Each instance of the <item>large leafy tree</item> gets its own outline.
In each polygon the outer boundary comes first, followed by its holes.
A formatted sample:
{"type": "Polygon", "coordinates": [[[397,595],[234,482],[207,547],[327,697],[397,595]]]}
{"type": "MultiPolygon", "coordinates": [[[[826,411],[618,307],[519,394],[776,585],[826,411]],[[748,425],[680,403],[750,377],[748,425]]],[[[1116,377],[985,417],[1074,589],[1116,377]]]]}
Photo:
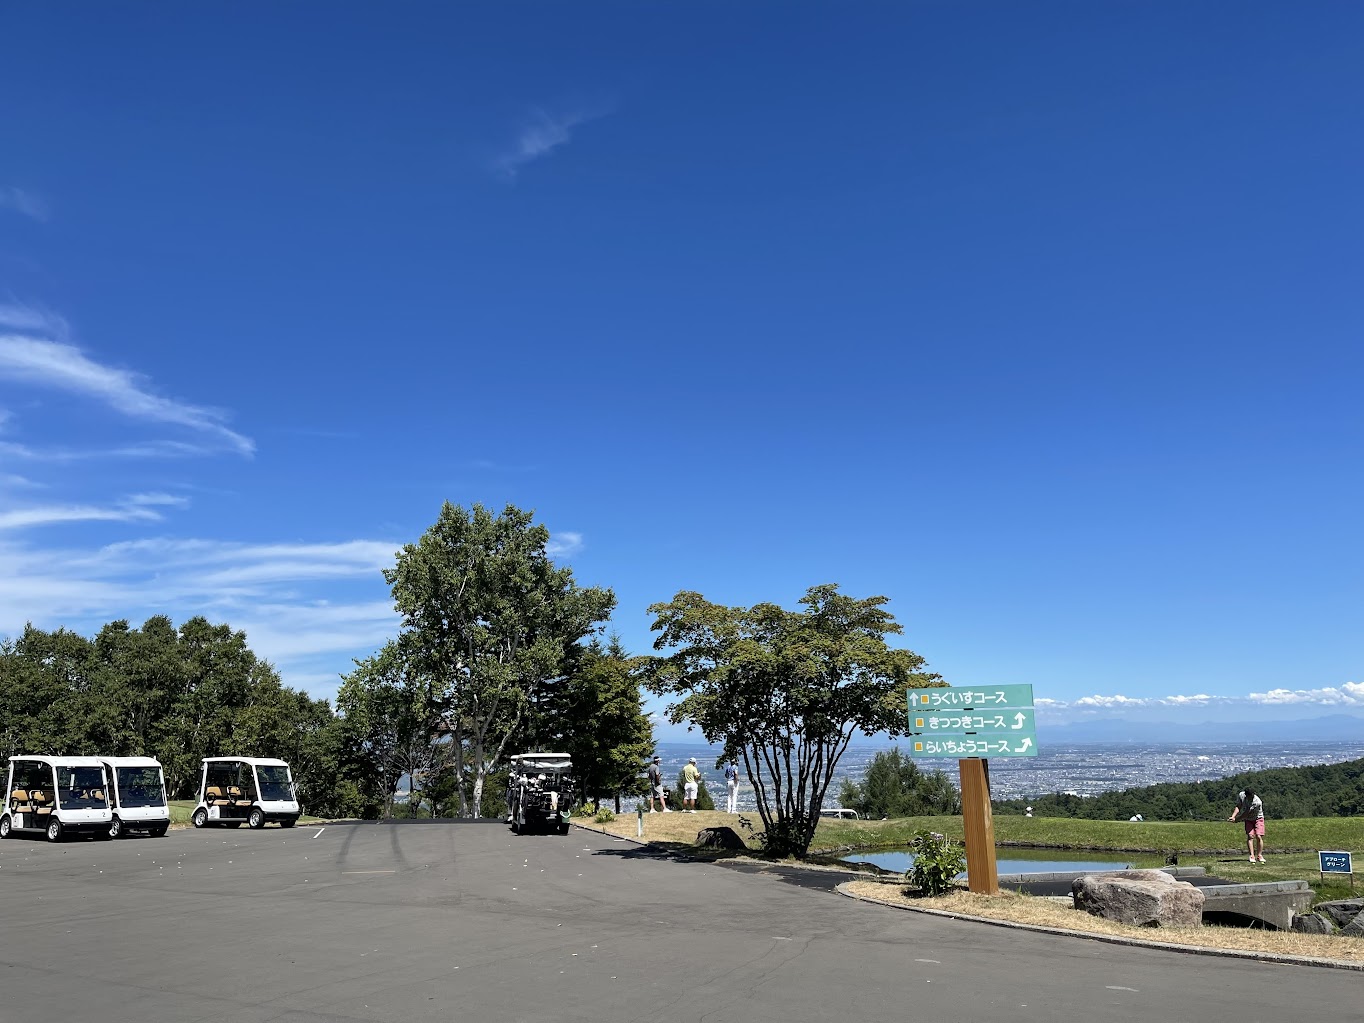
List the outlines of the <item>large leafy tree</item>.
{"type": "Polygon", "coordinates": [[[629,656],[615,635],[605,648],[595,641],[584,651],[579,663],[562,686],[562,713],[556,720],[558,735],[554,743],[570,754],[583,797],[595,799],[599,809],[602,796],[614,797],[618,811],[621,793],[635,793],[642,768],[654,751],[652,725],[644,709],[640,684],[636,672],[637,660],[629,656]]]}
{"type": "Polygon", "coordinates": [[[680,592],[670,602],[651,605],[656,650],[669,652],[650,661],[646,684],[654,692],[679,698],[667,708],[672,722],[693,721],[709,742],[723,746],[723,756],[739,758],[755,791],[769,853],[804,856],[813,838],[823,800],[841,758],[855,733],[903,734],[907,726],[906,689],[942,685],[939,675],[926,672],[924,659],[910,650],[888,646],[887,637],[903,630],[884,606],[888,597],[857,599],[839,593],[835,584],[812,587],[801,599],[802,611],[791,611],[770,603],[747,608],[718,605],[693,592],[680,592]]]}
{"type": "Polygon", "coordinates": [[[457,749],[467,748],[474,816],[481,816],[484,783],[527,717],[533,695],[564,676],[573,646],[597,631],[616,603],[611,590],[577,587],[571,569],[557,567],[546,553],[550,533],[527,512],[509,505],[497,516],[479,504],[468,510],[446,502],[436,521],[417,542],[399,550],[394,568],[384,572],[403,622],[402,645],[431,684],[431,701],[457,749]]]}

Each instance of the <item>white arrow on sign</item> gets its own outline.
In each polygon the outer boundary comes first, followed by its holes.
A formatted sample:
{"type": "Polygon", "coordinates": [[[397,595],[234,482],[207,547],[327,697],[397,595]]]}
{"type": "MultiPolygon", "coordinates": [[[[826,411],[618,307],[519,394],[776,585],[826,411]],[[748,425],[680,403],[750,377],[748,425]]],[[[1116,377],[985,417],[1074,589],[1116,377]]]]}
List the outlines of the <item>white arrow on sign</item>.
{"type": "Polygon", "coordinates": [[[1020,745],[1019,752],[1025,751],[1031,748],[1033,741],[1031,737],[1026,737],[1020,745]]]}
{"type": "Polygon", "coordinates": [[[1022,729],[1024,725],[1026,718],[1022,712],[1018,712],[1015,717],[1015,722],[1014,729],[1022,729]]]}

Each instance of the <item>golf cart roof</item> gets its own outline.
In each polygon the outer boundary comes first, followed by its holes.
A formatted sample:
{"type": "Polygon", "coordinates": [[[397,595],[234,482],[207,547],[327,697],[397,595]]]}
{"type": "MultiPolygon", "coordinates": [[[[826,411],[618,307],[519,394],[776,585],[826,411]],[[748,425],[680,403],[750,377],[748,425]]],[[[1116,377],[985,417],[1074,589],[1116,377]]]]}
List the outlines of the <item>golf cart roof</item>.
{"type": "Polygon", "coordinates": [[[97,758],[106,765],[116,768],[162,768],[161,762],[153,758],[141,756],[124,756],[120,757],[105,756],[97,758]]]}
{"type": "Polygon", "coordinates": [[[517,754],[509,757],[513,767],[518,767],[524,770],[551,771],[563,771],[571,769],[572,765],[570,756],[565,753],[543,752],[517,754]]]}
{"type": "Polygon", "coordinates": [[[203,763],[243,763],[255,766],[277,766],[288,767],[288,763],[280,759],[268,758],[256,758],[241,756],[237,757],[213,757],[203,758],[203,763]]]}
{"type": "Polygon", "coordinates": [[[87,756],[68,757],[39,755],[19,755],[9,757],[10,762],[21,761],[38,761],[53,767],[102,767],[101,759],[95,757],[87,756]]]}

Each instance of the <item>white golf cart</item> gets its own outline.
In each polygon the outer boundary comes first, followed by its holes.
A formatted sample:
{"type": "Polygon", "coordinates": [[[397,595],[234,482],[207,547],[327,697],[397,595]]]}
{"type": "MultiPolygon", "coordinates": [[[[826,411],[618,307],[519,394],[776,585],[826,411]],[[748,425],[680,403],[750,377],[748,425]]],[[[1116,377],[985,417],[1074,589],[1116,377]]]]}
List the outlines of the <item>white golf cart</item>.
{"type": "Polygon", "coordinates": [[[574,787],[571,759],[566,753],[519,753],[510,758],[507,799],[509,823],[513,831],[520,833],[557,830],[561,834],[568,834],[574,787]]]}
{"type": "Polygon", "coordinates": [[[221,825],[234,828],[246,823],[249,828],[259,829],[272,820],[285,828],[293,827],[302,813],[288,763],[278,759],[239,757],[204,758],[198,802],[190,821],[196,829],[211,825],[221,825]]]}
{"type": "Polygon", "coordinates": [[[10,758],[4,805],[0,810],[0,839],[8,838],[15,832],[44,833],[48,841],[57,842],[71,834],[90,834],[108,840],[112,816],[106,771],[98,759],[90,757],[15,756],[10,758]]]}
{"type": "Polygon", "coordinates": [[[119,838],[131,831],[144,831],[154,837],[165,836],[170,823],[170,814],[165,790],[163,769],[159,761],[146,757],[99,757],[111,784],[113,816],[109,828],[111,838],[119,838]]]}

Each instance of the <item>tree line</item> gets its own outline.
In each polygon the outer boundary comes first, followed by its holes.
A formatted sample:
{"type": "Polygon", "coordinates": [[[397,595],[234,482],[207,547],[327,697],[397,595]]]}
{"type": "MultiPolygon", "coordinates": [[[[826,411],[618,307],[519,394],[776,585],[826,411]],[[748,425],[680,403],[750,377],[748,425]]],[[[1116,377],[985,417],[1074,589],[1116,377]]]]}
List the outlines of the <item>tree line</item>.
{"type": "Polygon", "coordinates": [[[907,723],[906,688],[944,684],[915,652],[888,644],[903,629],[885,609],[887,597],[852,598],[832,584],[810,588],[793,611],[771,603],[729,608],[688,590],[652,607],[655,655],[632,656],[604,632],[617,599],[609,588],[582,586],[549,556],[549,532],[525,511],[509,505],[500,513],[446,503],[432,527],[396,553],[393,567],[383,572],[401,621],[396,636],[342,677],[335,706],[283,685],[275,669],[252,652],[243,633],[196,617],[177,628],[161,615],[136,628],[117,620],[92,638],[32,628],[0,646],[0,753],[147,754],[162,760],[172,798],[193,796],[201,757],[216,755],[276,756],[291,762],[307,811],[321,815],[373,817],[398,813],[480,817],[501,814],[507,756],[526,750],[565,752],[573,758],[580,799],[616,799],[643,792],[641,772],[655,748],[643,693],[673,698],[666,711],[673,723],[689,722],[740,766],[753,788],[769,852],[804,855],[838,764],[854,734],[903,734],[907,723]],[[405,807],[397,804],[403,780],[410,784],[405,807]]]}
{"type": "Polygon", "coordinates": [[[341,755],[335,717],[328,703],[283,685],[276,671],[252,652],[243,633],[196,616],[176,628],[167,617],[154,616],[135,629],[124,619],[107,624],[91,639],[65,629],[47,631],[29,626],[16,638],[0,643],[0,762],[17,754],[154,756],[164,765],[169,798],[188,798],[196,794],[201,757],[218,755],[277,756],[293,763],[305,802],[325,813],[354,811],[359,795],[335,769],[341,755]]]}
{"type": "Polygon", "coordinates": [[[1029,806],[1035,816],[1109,820],[1126,820],[1139,813],[1147,820],[1167,821],[1190,820],[1221,820],[1230,814],[1238,793],[1249,787],[1262,797],[1268,815],[1285,818],[1356,816],[1364,813],[1364,759],[1339,763],[1251,771],[1216,780],[1189,782],[1167,782],[1086,796],[1061,793],[1040,795],[1029,799],[994,800],[995,811],[1004,814],[1024,814],[1029,806]]]}

